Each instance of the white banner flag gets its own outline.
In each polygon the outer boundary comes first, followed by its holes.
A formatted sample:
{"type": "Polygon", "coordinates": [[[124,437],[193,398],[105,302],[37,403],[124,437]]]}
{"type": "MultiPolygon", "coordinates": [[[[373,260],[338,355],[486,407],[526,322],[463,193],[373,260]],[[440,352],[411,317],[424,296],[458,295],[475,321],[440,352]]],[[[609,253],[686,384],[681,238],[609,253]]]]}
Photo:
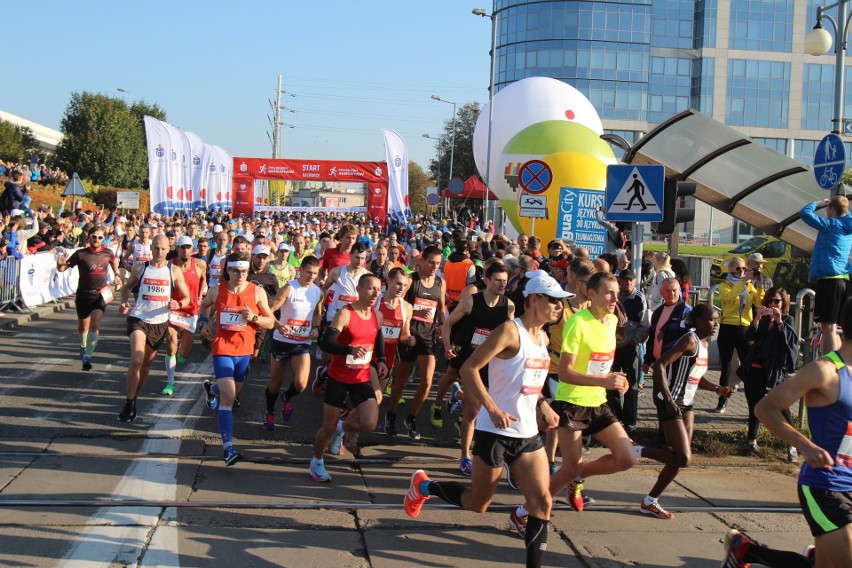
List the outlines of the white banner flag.
{"type": "Polygon", "coordinates": [[[188,143],[190,148],[189,187],[192,193],[194,208],[207,206],[208,202],[205,173],[202,162],[203,148],[204,144],[199,136],[191,132],[183,132],[184,136],[188,143]]]}
{"type": "Polygon", "coordinates": [[[168,160],[169,134],[161,121],[149,116],[145,116],[144,120],[146,135],[146,142],[148,158],[150,198],[151,211],[158,213],[165,213],[165,208],[167,203],[166,190],[168,186],[168,160]]]}
{"type": "Polygon", "coordinates": [[[408,156],[406,144],[398,133],[389,129],[382,129],[385,143],[389,177],[388,198],[388,217],[400,225],[405,224],[408,218],[412,215],[409,205],[408,156]]]}
{"type": "Polygon", "coordinates": [[[215,152],[219,186],[219,193],[223,197],[216,205],[225,210],[230,210],[232,207],[232,198],[233,174],[232,176],[233,166],[233,160],[232,156],[219,146],[213,145],[212,147],[215,152]]]}

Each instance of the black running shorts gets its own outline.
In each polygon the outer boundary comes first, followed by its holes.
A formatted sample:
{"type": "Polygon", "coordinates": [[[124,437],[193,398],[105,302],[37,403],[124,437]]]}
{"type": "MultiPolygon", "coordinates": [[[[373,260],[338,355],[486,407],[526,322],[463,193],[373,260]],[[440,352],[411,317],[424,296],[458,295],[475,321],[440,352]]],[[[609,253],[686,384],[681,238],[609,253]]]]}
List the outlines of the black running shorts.
{"type": "Polygon", "coordinates": [[[838,278],[822,278],[816,281],[814,315],[815,322],[829,324],[839,322],[840,311],[848,296],[849,283],[846,279],[838,278]]]}
{"type": "Polygon", "coordinates": [[[852,522],[852,491],[836,492],[811,487],[799,484],[798,489],[798,494],[801,507],[813,536],[817,537],[843,528],[852,522]]]}
{"type": "Polygon", "coordinates": [[[492,468],[501,468],[505,465],[510,465],[523,454],[543,449],[541,436],[537,434],[529,438],[515,438],[484,431],[474,430],[474,447],[472,453],[492,468]]]}
{"type": "Polygon", "coordinates": [[[582,431],[586,435],[594,435],[619,422],[606,403],[596,407],[580,406],[569,402],[556,400],[551,404],[551,408],[559,415],[559,427],[563,427],[573,431],[582,431]]]}
{"type": "Polygon", "coordinates": [[[347,408],[346,398],[348,394],[351,407],[356,408],[361,404],[369,400],[376,400],[376,395],[371,381],[353,384],[340,382],[327,375],[324,403],[333,406],[340,408],[347,408]]]}
{"type": "Polygon", "coordinates": [[[96,310],[106,311],[106,304],[102,296],[99,292],[96,296],[85,295],[77,295],[75,298],[75,306],[78,319],[82,320],[90,317],[92,312],[96,310]]]}
{"type": "Polygon", "coordinates": [[[127,317],[127,335],[131,336],[134,331],[142,331],[146,337],[146,345],[153,351],[157,351],[166,337],[169,326],[169,321],[157,324],[152,324],[135,317],[127,317]]]}

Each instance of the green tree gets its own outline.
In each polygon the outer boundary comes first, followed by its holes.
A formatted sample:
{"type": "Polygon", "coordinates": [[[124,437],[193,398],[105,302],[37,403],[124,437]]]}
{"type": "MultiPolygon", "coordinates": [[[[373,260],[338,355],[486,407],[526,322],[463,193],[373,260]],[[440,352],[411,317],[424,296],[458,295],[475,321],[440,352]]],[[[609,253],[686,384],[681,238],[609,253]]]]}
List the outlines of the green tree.
{"type": "Polygon", "coordinates": [[[145,139],[142,115],[149,112],[161,119],[165,119],[165,113],[155,105],[149,106],[140,101],[129,108],[123,100],[89,92],[75,93],[71,97],[61,124],[61,130],[64,136],[56,151],[55,162],[57,166],[69,172],[77,172],[81,178],[91,179],[95,184],[129,188],[141,188],[147,184],[147,165],[145,139]]]}
{"type": "MultiPolygon", "coordinates": [[[[480,104],[474,101],[465,104],[458,109],[456,116],[454,149],[452,153],[453,161],[452,177],[468,178],[472,175],[478,174],[473,154],[473,134],[477,120],[481,112],[480,104]]],[[[443,131],[436,145],[436,158],[430,161],[429,170],[433,178],[437,180],[439,189],[446,188],[450,178],[449,174],[451,153],[453,146],[453,123],[450,119],[445,121],[443,131]]]]}
{"type": "Polygon", "coordinates": [[[13,124],[4,120],[0,120],[0,160],[16,162],[22,161],[24,156],[25,150],[23,137],[20,130],[13,124]]]}
{"type": "Polygon", "coordinates": [[[426,189],[431,181],[429,175],[423,170],[421,166],[412,161],[409,161],[409,205],[413,213],[418,214],[426,214],[430,208],[426,202],[426,189]]]}

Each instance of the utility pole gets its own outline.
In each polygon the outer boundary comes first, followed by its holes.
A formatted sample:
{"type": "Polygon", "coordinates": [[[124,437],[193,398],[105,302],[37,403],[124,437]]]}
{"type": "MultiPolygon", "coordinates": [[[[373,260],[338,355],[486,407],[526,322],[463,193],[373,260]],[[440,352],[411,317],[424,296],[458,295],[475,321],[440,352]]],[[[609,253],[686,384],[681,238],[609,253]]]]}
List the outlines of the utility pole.
{"type": "Polygon", "coordinates": [[[282,75],[278,75],[278,82],[276,94],[276,102],[268,101],[273,112],[273,116],[270,120],[272,127],[272,158],[280,158],[281,138],[281,128],[282,124],[281,116],[282,104],[281,100],[282,96],[282,75]]]}

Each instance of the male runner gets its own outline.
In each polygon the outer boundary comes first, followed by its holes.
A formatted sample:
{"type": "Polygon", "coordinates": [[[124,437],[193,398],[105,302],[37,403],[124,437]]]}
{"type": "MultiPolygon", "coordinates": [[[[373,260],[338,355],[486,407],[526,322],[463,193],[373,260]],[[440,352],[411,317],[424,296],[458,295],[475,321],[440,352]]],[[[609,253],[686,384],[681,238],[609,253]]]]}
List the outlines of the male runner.
{"type": "MultiPolygon", "coordinates": [[[[514,318],[514,304],[504,296],[508,277],[508,270],[502,262],[495,262],[490,265],[484,274],[485,288],[482,292],[469,296],[458,305],[444,322],[442,334],[446,356],[449,360],[447,370],[440,382],[435,402],[432,407],[432,424],[438,428],[443,424],[436,424],[435,415],[440,419],[441,401],[449,386],[457,380],[460,368],[475,351],[498,326],[514,318]],[[451,331],[457,326],[455,337],[451,337],[451,331]]],[[[473,423],[477,408],[463,414],[460,430],[461,455],[459,465],[460,471],[466,475],[471,475],[473,462],[470,453],[470,447],[473,437],[473,423]]],[[[488,366],[482,369],[483,384],[488,385],[488,366]]]]}
{"type": "MultiPolygon", "coordinates": [[[[177,363],[184,363],[190,356],[193,344],[193,336],[196,330],[200,303],[201,293],[205,286],[206,272],[207,267],[205,261],[192,257],[193,247],[192,240],[188,235],[183,235],[177,240],[176,247],[178,256],[171,261],[182,271],[189,293],[190,305],[183,309],[170,312],[169,319],[167,353],[165,357],[165,366],[167,374],[167,385],[160,394],[167,396],[172,396],[174,389],[174,380],[177,363]]],[[[173,299],[178,299],[176,289],[173,293],[173,299]]]]}
{"type": "Polygon", "coordinates": [[[299,271],[299,277],[284,285],[273,300],[270,307],[273,312],[280,309],[280,314],[274,328],[270,362],[270,376],[265,393],[266,407],[263,423],[264,430],[273,430],[275,404],[282,386],[287,362],[289,361],[293,376],[293,382],[282,395],[282,421],[290,421],[292,417],[292,399],[307,388],[310,371],[310,343],[318,338],[322,303],[322,290],[314,284],[319,272],[319,262],[314,256],[305,256],[299,271]]]}
{"type": "Polygon", "coordinates": [[[201,305],[201,335],[210,339],[212,327],[209,322],[211,308],[215,308],[216,320],[215,325],[216,335],[212,348],[215,384],[207,379],[203,384],[207,398],[208,407],[212,410],[218,409],[217,417],[223,445],[225,463],[230,466],[242,459],[242,455],[233,448],[232,438],[233,430],[233,405],[244,383],[255,344],[255,328],[271,329],[276,321],[268,306],[266,293],[258,286],[248,281],[250,258],[247,253],[235,252],[226,257],[226,272],[220,285],[211,289],[201,305]]]}
{"type": "Polygon", "coordinates": [[[638,457],[625,431],[606,403],[606,390],[617,390],[623,393],[629,386],[624,372],[611,372],[615,352],[617,319],[615,313],[619,289],[615,276],[606,272],[598,272],[591,276],[585,289],[591,306],[574,314],[567,322],[564,329],[559,371],[559,380],[552,409],[559,415],[558,437],[563,459],[561,467],[551,478],[551,495],[556,495],[566,486],[570,484],[568,500],[571,507],[578,512],[583,510],[583,483],[586,477],[614,473],[632,468],[638,457]],[[592,435],[609,449],[610,453],[584,464],[582,454],[582,437],[584,433],[592,435]]]}
{"type": "MultiPolygon", "coordinates": [[[[277,294],[279,290],[278,278],[268,270],[270,255],[270,250],[268,246],[262,244],[253,246],[248,281],[253,283],[262,288],[265,292],[267,296],[267,302],[270,303],[277,294]]],[[[268,353],[269,345],[266,341],[268,336],[268,330],[264,328],[257,328],[255,348],[253,354],[253,358],[257,357],[262,353],[268,353]]],[[[239,398],[235,402],[235,406],[240,407],[239,398]]]]}
{"type": "Polygon", "coordinates": [[[382,320],[375,308],[381,285],[379,279],[370,273],[365,273],[360,278],[357,285],[358,298],[354,303],[348,304],[338,311],[323,337],[322,346],[323,351],[332,355],[328,370],[328,377],[324,403],[323,423],[315,436],[314,453],[309,470],[311,476],[315,481],[330,482],[331,478],[324,465],[323,452],[328,444],[331,455],[338,455],[342,444],[344,433],[365,433],[374,431],[378,418],[379,383],[372,380],[370,365],[375,353],[378,379],[383,379],[387,373],[384,351],[384,340],[381,332],[382,320]],[[348,407],[347,396],[353,409],[344,421],[340,420],[340,410],[348,407]]]}
{"type": "Polygon", "coordinates": [[[225,231],[221,231],[215,234],[215,248],[211,251],[210,256],[208,279],[210,289],[217,287],[224,268],[224,259],[229,254],[228,245],[228,235],[225,231]]]}
{"type": "Polygon", "coordinates": [[[322,254],[319,277],[321,281],[325,280],[333,269],[340,266],[345,266],[350,260],[350,253],[355,242],[357,234],[354,226],[347,224],[340,228],[337,236],[339,243],[337,247],[328,249],[322,254]]]}
{"type": "Polygon", "coordinates": [[[306,244],[305,237],[301,234],[296,234],[291,238],[289,243],[293,248],[288,258],[288,263],[293,267],[296,272],[294,279],[299,277],[298,271],[301,266],[304,259],[308,256],[314,256],[311,252],[306,249],[306,244]]]}
{"type": "MultiPolygon", "coordinates": [[[[839,349],[805,366],[790,378],[773,389],[756,406],[756,416],[767,428],[789,445],[794,446],[805,460],[798,478],[798,494],[803,513],[814,538],[815,547],[806,549],[804,556],[794,552],[774,550],[758,545],[736,530],[729,531],[725,540],[726,556],[723,568],[735,568],[756,565],[779,568],[830,567],[835,568],[848,567],[852,561],[852,374],[847,362],[852,360],[852,338],[844,333],[839,349]],[[786,422],[783,412],[804,396],[811,438],[807,437],[786,422]]],[[[852,301],[847,301],[841,309],[838,322],[844,330],[852,329],[852,301]]]]}
{"type": "Polygon", "coordinates": [[[391,394],[390,407],[386,414],[384,428],[387,435],[396,436],[396,414],[398,404],[416,361],[418,365],[421,379],[417,390],[411,404],[411,411],[405,419],[404,425],[410,437],[415,440],[421,439],[416,424],[416,416],[428,397],[435,369],[438,334],[445,311],[446,290],[444,281],[436,275],[442,258],[440,249],[435,246],[429,246],[423,252],[418,272],[412,274],[412,283],[404,297],[413,307],[412,321],[410,326],[411,335],[415,337],[415,343],[413,347],[403,346],[399,349],[399,360],[391,394]]]}
{"type": "Polygon", "coordinates": [[[88,233],[86,247],[75,251],[68,259],[64,254],[57,257],[57,271],[62,272],[70,268],[78,267],[79,278],[75,301],[78,320],[78,332],[80,336],[80,355],[83,370],[92,370],[92,356],[98,342],[100,325],[107,304],[115,298],[107,282],[108,267],[112,267],[115,279],[114,283],[116,292],[121,289],[122,283],[118,266],[118,259],[111,250],[103,246],[105,235],[103,226],[95,226],[88,233]]]}
{"type": "Polygon", "coordinates": [[[125,259],[125,264],[129,271],[137,263],[141,263],[148,262],[152,257],[152,243],[151,239],[152,229],[150,225],[145,224],[141,226],[138,236],[132,247],[128,247],[125,259]]]}
{"type": "Polygon", "coordinates": [[[125,285],[121,291],[120,314],[129,314],[127,321],[127,332],[130,339],[131,356],[126,378],[126,402],[118,417],[119,421],[134,421],[137,415],[137,398],[147,380],[151,365],[160,346],[166,337],[169,325],[169,314],[171,310],[179,310],[191,304],[191,297],[182,272],[179,268],[164,259],[169,249],[168,238],[158,234],[151,243],[152,260],[145,262],[136,262],[125,285]],[[131,308],[128,295],[139,284],[135,305],[131,308]],[[178,289],[181,299],[173,299],[173,289],[178,289]]]}
{"type": "MultiPolygon", "coordinates": [[[[542,405],[541,391],[546,378],[549,361],[546,338],[542,327],[555,319],[561,299],[568,296],[553,278],[541,272],[528,281],[525,290],[525,315],[501,325],[476,349],[460,370],[467,397],[481,406],[476,421],[474,462],[470,489],[457,482],[432,482],[422,470],[415,472],[405,499],[406,514],[416,519],[423,503],[433,495],[462,508],[479,513],[486,511],[496,490],[504,465],[509,465],[523,492],[529,513],[525,537],[527,566],[540,567],[545,548],[552,501],[548,488],[549,472],[536,418],[536,405],[542,405]],[[490,367],[488,388],[483,383],[480,371],[487,363],[490,367]]],[[[548,428],[555,428],[559,418],[547,407],[541,415],[548,428]]]]}

